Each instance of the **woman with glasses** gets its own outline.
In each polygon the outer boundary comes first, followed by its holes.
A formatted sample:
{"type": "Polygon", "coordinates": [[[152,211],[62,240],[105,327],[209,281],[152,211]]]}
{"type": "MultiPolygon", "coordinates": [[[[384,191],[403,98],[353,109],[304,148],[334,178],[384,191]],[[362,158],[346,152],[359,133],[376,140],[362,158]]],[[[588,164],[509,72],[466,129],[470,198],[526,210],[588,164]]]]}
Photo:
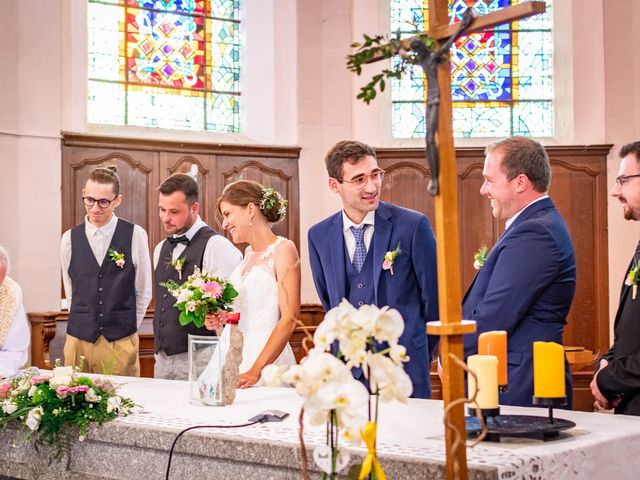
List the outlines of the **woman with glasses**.
{"type": "Polygon", "coordinates": [[[61,244],[61,262],[64,286],[69,309],[69,316],[64,350],[65,364],[73,366],[82,364],[83,370],[92,373],[105,373],[129,376],[140,376],[138,352],[139,348],[137,331],[151,299],[151,274],[147,235],[143,228],[117,217],[113,212],[121,203],[120,180],[115,166],[97,168],[91,172],[84,186],[81,199],[85,207],[86,215],[83,223],[63,233],[61,244]]]}

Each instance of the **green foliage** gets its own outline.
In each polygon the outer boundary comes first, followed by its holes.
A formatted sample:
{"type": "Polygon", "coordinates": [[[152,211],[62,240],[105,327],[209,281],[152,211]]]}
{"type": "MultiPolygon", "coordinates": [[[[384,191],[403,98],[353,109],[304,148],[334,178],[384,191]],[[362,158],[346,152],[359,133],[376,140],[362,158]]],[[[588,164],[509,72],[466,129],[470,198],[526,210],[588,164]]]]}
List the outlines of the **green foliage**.
{"type": "Polygon", "coordinates": [[[82,441],[88,432],[89,426],[93,423],[100,425],[121,415],[127,415],[134,404],[131,400],[117,395],[115,386],[105,379],[93,380],[85,376],[75,374],[56,377],[56,372],[70,367],[56,367],[53,375],[40,375],[37,369],[26,370],[0,384],[0,425],[5,426],[11,423],[19,424],[19,432],[25,432],[24,438],[26,442],[34,435],[39,439],[57,447],[56,456],[61,456],[63,450],[74,436],[82,441]],[[60,379],[67,379],[60,383],[60,379]]]}
{"type": "Polygon", "coordinates": [[[171,280],[159,284],[164,287],[177,299],[174,306],[180,310],[179,322],[183,327],[192,323],[199,328],[204,325],[206,314],[221,311],[230,311],[233,301],[239,294],[230,282],[220,278],[209,275],[196,268],[183,284],[179,284],[171,280]]]}
{"type": "MultiPolygon", "coordinates": [[[[410,66],[416,63],[416,54],[411,49],[409,39],[391,38],[381,35],[371,37],[365,34],[363,43],[358,42],[351,44],[352,48],[357,48],[355,53],[347,57],[347,69],[361,75],[363,65],[376,61],[390,58],[396,55],[400,55],[400,61],[395,67],[383,69],[381,73],[374,75],[369,83],[361,88],[357,97],[368,104],[376,97],[378,91],[383,92],[386,87],[385,79],[401,78],[410,66]]],[[[436,42],[425,34],[417,36],[428,48],[433,49],[436,42]]]]}

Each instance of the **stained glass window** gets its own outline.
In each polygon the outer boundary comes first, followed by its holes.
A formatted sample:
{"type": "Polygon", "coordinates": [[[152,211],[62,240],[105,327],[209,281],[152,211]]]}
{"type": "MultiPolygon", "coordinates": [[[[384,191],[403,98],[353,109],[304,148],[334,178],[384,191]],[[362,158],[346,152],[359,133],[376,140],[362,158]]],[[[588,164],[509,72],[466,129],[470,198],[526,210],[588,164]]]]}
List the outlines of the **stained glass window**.
{"type": "MultiPolygon", "coordinates": [[[[503,137],[513,135],[522,135],[540,137],[553,135],[552,41],[551,28],[552,21],[551,0],[547,0],[547,12],[541,15],[495,27],[487,31],[462,37],[451,50],[451,69],[454,136],[459,137],[503,137]]],[[[424,104],[426,96],[425,82],[420,68],[415,66],[411,73],[402,79],[392,82],[392,135],[397,138],[423,137],[425,133],[424,104]]],[[[391,0],[391,34],[407,37],[428,29],[428,0],[391,0]]],[[[507,6],[524,2],[526,0],[449,0],[449,22],[458,21],[466,8],[471,7],[479,14],[486,14],[507,6]]]]}
{"type": "Polygon", "coordinates": [[[176,129],[238,132],[240,122],[240,77],[239,0],[88,0],[88,121],[95,124],[130,125],[176,129]]]}

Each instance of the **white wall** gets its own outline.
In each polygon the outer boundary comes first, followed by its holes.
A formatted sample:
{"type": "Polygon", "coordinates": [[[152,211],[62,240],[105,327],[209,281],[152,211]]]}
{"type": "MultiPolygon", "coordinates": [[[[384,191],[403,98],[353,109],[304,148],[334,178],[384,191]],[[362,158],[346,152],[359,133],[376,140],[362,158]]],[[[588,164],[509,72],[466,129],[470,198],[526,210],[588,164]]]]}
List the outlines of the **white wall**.
{"type": "Polygon", "coordinates": [[[61,99],[61,11],[59,3],[45,0],[26,2],[12,1],[3,3],[3,13],[0,17],[0,33],[4,46],[2,53],[3,76],[0,80],[0,163],[0,202],[3,206],[0,216],[0,240],[8,249],[12,258],[12,276],[23,286],[27,310],[57,309],[59,305],[60,278],[58,256],[61,219],[60,191],[61,179],[60,157],[61,99]]]}
{"type": "MultiPolygon", "coordinates": [[[[346,71],[345,60],[351,42],[360,39],[363,33],[384,32],[389,24],[385,0],[244,0],[242,33],[244,42],[242,79],[243,135],[226,135],[169,131],[140,128],[99,127],[86,125],[86,9],[84,0],[3,0],[0,36],[5,46],[0,54],[3,65],[8,65],[0,79],[0,163],[0,197],[3,201],[0,238],[13,255],[14,275],[24,288],[27,311],[59,308],[58,240],[60,233],[60,131],[67,131],[192,141],[301,145],[300,171],[302,256],[303,264],[303,302],[317,302],[307,263],[306,232],[311,225],[340,208],[337,198],[327,188],[323,157],[328,148],[340,139],[356,138],[376,146],[422,146],[422,140],[395,140],[390,138],[384,94],[368,107],[354,97],[367,75],[359,78],[346,71]]],[[[640,72],[639,47],[640,3],[635,0],[556,0],[554,28],[556,81],[555,93],[557,136],[544,143],[577,144],[614,143],[616,152],[620,144],[640,138],[640,86],[635,80],[640,72]]],[[[615,310],[620,281],[639,233],[640,225],[623,221],[618,202],[609,199],[609,242],[611,310],[615,310]]],[[[615,153],[610,156],[609,177],[611,187],[619,162],[615,153]]],[[[458,145],[484,145],[489,139],[466,139],[458,145]]]]}

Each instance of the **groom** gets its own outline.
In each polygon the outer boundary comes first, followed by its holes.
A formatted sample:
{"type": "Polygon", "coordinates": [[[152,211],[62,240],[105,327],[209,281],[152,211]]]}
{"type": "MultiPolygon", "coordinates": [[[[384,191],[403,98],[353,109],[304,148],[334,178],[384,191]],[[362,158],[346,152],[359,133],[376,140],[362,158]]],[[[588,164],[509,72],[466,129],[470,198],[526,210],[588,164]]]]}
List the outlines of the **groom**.
{"type": "MultiPolygon", "coordinates": [[[[379,201],[384,171],[378,167],[375,150],[368,145],[354,141],[341,141],[331,148],[325,158],[329,179],[329,188],[340,196],[344,209],[310,228],[308,236],[310,260],[315,285],[325,311],[337,306],[344,297],[357,308],[365,304],[374,304],[397,309],[404,319],[405,327],[399,343],[405,347],[410,360],[404,367],[413,384],[413,398],[429,398],[431,394],[429,372],[431,357],[437,344],[437,337],[426,336],[426,322],[438,319],[436,255],[435,239],[428,219],[420,213],[379,201]],[[385,253],[398,251],[391,265],[385,261],[385,253]]],[[[354,376],[362,378],[362,372],[354,369],[354,376]]]]}

